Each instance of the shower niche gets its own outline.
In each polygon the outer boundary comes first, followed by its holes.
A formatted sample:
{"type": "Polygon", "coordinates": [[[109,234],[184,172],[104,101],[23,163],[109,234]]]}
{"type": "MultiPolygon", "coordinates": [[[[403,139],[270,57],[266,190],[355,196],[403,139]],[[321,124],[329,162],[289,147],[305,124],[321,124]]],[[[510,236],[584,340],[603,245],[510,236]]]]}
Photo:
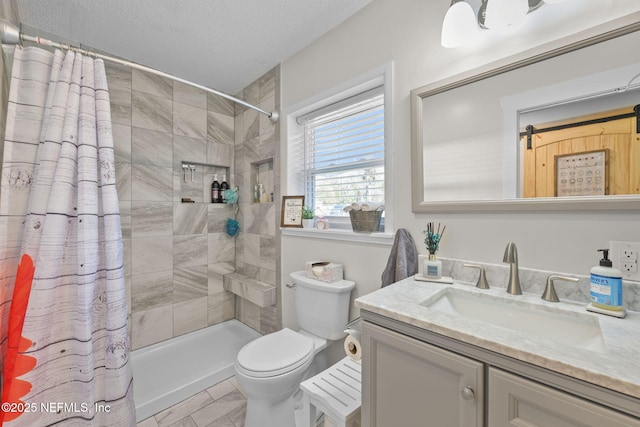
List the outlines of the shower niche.
{"type": "Polygon", "coordinates": [[[251,163],[251,167],[252,199],[252,203],[269,203],[274,201],[275,190],[274,185],[275,176],[274,178],[273,158],[259,162],[251,163]]]}
{"type": "Polygon", "coordinates": [[[224,200],[221,196],[224,182],[227,188],[234,188],[231,184],[231,168],[227,166],[214,165],[195,162],[182,161],[180,173],[180,199],[182,203],[208,203],[214,205],[225,206],[224,200]],[[214,194],[213,187],[214,181],[217,181],[217,199],[212,198],[214,194]]]}

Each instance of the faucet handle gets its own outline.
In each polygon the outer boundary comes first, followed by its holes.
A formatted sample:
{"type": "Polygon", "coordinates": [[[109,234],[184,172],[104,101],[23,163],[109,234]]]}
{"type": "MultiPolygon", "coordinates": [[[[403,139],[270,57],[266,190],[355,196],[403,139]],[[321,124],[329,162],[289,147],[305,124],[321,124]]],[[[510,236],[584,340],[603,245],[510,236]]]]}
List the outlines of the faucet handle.
{"type": "Polygon", "coordinates": [[[546,286],[544,291],[541,297],[541,299],[551,302],[558,302],[560,301],[556,293],[554,285],[554,280],[560,280],[572,282],[578,282],[579,279],[571,277],[551,275],[547,279],[546,286]]]}
{"type": "Polygon", "coordinates": [[[490,289],[490,287],[486,278],[486,274],[484,266],[477,264],[470,264],[466,263],[462,265],[465,267],[476,268],[480,270],[480,273],[476,284],[476,288],[483,289],[490,289]]]}

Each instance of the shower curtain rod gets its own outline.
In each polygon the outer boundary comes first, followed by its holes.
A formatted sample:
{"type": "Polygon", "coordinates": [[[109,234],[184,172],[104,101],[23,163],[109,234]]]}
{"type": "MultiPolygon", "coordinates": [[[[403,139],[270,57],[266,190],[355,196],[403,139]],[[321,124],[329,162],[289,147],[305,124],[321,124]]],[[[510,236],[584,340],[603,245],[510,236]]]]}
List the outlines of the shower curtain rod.
{"type": "Polygon", "coordinates": [[[140,70],[191,86],[222,97],[256,111],[267,116],[274,123],[278,122],[279,115],[277,111],[269,112],[247,102],[222,92],[166,73],[143,65],[102,54],[77,47],[56,42],[38,37],[27,35],[21,32],[17,26],[3,19],[0,26],[0,37],[2,44],[17,45],[23,41],[27,41],[42,45],[73,51],[123,65],[131,68],[140,70]]]}

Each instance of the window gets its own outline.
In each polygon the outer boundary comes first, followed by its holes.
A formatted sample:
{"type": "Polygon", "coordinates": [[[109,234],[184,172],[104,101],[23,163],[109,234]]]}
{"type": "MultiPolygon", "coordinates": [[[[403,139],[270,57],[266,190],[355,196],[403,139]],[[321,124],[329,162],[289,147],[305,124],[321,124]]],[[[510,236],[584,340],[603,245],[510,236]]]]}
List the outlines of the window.
{"type": "Polygon", "coordinates": [[[380,86],[301,116],[296,120],[303,129],[305,203],[314,209],[317,215],[332,217],[332,226],[342,223],[349,229],[348,214],[343,211],[344,207],[355,202],[381,205],[385,204],[385,159],[384,98],[383,87],[380,86]]]}

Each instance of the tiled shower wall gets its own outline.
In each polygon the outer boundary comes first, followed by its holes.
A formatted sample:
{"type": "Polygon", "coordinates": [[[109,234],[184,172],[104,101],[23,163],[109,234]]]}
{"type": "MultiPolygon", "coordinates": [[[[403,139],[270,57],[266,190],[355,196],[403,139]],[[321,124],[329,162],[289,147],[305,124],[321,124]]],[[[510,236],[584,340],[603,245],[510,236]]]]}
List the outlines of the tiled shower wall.
{"type": "MultiPolygon", "coordinates": [[[[279,125],[253,110],[239,108],[229,101],[186,85],[128,68],[106,63],[111,102],[117,177],[125,255],[125,272],[129,302],[132,348],[136,349],[236,317],[259,332],[266,333],[279,329],[281,322],[278,306],[261,308],[224,290],[223,274],[234,272],[273,285],[280,283],[279,262],[280,246],[278,226],[280,213],[279,168],[279,125]],[[209,191],[214,173],[226,174],[231,187],[240,187],[239,211],[237,217],[241,224],[241,233],[233,239],[224,230],[227,217],[235,215],[231,207],[209,203],[209,191]],[[254,203],[251,194],[251,167],[269,160],[273,172],[274,202],[254,203]],[[182,174],[182,161],[196,165],[196,173],[185,180],[182,174]],[[180,203],[183,197],[190,197],[196,203],[180,203]]],[[[275,67],[236,96],[269,111],[279,108],[279,67],[275,67]]]]}
{"type": "Polygon", "coordinates": [[[233,318],[235,314],[235,296],[223,289],[222,275],[235,270],[235,239],[224,232],[225,219],[234,213],[229,206],[210,203],[210,187],[214,173],[229,173],[230,186],[237,185],[232,178],[234,151],[234,106],[226,100],[186,85],[125,67],[107,64],[117,167],[117,178],[125,253],[125,270],[130,299],[132,349],[139,348],[233,318]],[[196,174],[183,176],[182,161],[196,164],[196,174]],[[181,197],[191,198],[196,203],[181,203],[181,197]]]}
{"type": "MultiPolygon", "coordinates": [[[[278,304],[270,307],[261,307],[243,298],[236,297],[236,317],[245,324],[264,334],[280,329],[281,321],[279,306],[280,299],[280,235],[279,231],[280,211],[280,125],[278,120],[274,125],[267,116],[236,104],[235,111],[235,183],[240,189],[239,208],[239,219],[242,231],[237,238],[236,251],[236,271],[240,274],[276,286],[278,304]],[[274,201],[255,203],[253,196],[253,190],[255,183],[256,166],[266,164],[271,168],[270,181],[273,185],[274,201]]],[[[279,111],[280,103],[280,70],[278,65],[248,86],[236,96],[267,111],[279,111]]]]}

